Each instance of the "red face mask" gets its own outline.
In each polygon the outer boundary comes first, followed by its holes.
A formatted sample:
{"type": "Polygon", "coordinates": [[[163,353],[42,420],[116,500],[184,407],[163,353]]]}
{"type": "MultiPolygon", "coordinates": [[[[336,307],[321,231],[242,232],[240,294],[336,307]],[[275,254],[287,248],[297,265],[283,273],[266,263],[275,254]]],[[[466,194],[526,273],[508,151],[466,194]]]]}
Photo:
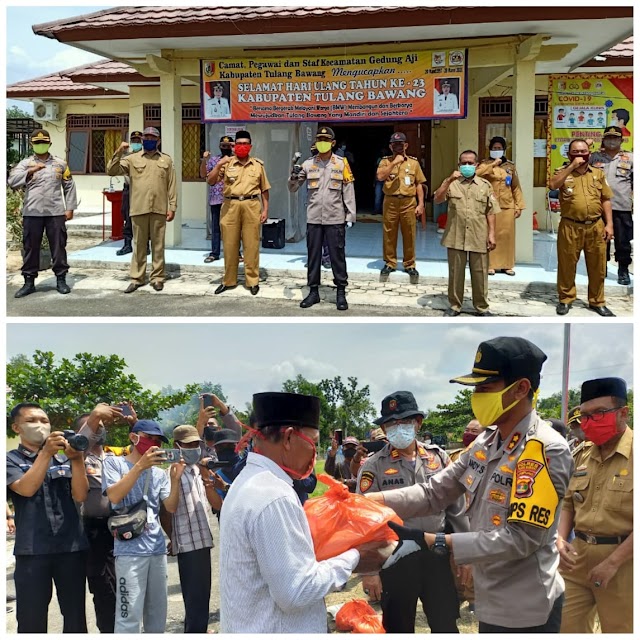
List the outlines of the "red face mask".
{"type": "Polygon", "coordinates": [[[236,156],[241,159],[248,157],[251,150],[252,146],[251,144],[236,144],[234,150],[236,156]]]}
{"type": "Polygon", "coordinates": [[[306,440],[312,446],[313,452],[309,465],[305,471],[301,474],[296,471],[281,465],[281,468],[295,479],[301,480],[309,477],[314,470],[317,458],[317,452],[315,443],[313,441],[298,430],[294,429],[293,433],[304,440],[306,440]]]}
{"type": "Polygon", "coordinates": [[[462,440],[464,447],[468,447],[477,437],[477,434],[476,434],[469,432],[465,432],[463,435],[462,440]]]}
{"type": "Polygon", "coordinates": [[[584,433],[586,438],[598,446],[607,442],[617,435],[617,411],[605,414],[602,418],[596,421],[591,418],[582,417],[580,422],[580,426],[584,433]]]}
{"type": "Polygon", "coordinates": [[[141,454],[139,455],[144,455],[150,448],[157,445],[156,441],[152,438],[149,437],[144,434],[140,434],[138,442],[134,446],[136,450],[141,454]]]}

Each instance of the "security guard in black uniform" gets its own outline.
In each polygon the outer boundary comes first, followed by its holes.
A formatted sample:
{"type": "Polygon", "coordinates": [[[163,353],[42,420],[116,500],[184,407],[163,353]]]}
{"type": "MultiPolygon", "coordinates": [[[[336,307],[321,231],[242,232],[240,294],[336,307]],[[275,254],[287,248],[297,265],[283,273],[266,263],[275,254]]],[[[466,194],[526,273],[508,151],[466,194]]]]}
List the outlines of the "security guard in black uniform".
{"type": "MultiPolygon", "coordinates": [[[[133,232],[131,220],[129,213],[130,205],[130,181],[128,176],[125,176],[124,181],[121,209],[124,221],[123,232],[124,243],[123,247],[116,252],[116,255],[121,256],[132,252],[132,246],[133,232]]],[[[142,131],[133,131],[130,135],[130,150],[134,153],[142,150],[142,131]]]]}
{"type": "Polygon", "coordinates": [[[45,412],[36,403],[20,403],[10,412],[11,429],[20,436],[19,448],[7,452],[7,488],[15,509],[16,533],[14,552],[16,559],[14,578],[16,590],[18,633],[46,633],[53,580],[63,620],[63,633],[87,633],[85,613],[85,583],[88,542],[83,530],[76,504],[84,502],[89,492],[82,451],[75,451],[59,431],[51,432],[51,425],[45,412]]]}

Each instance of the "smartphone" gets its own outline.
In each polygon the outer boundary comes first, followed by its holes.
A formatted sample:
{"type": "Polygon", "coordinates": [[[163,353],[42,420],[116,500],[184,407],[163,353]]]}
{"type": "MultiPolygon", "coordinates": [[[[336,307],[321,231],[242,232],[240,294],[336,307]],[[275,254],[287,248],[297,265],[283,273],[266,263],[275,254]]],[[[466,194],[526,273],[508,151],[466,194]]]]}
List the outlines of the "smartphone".
{"type": "Polygon", "coordinates": [[[122,415],[125,417],[131,417],[133,414],[131,410],[131,407],[127,404],[121,403],[123,404],[114,405],[114,406],[122,411],[122,415]]]}
{"type": "Polygon", "coordinates": [[[162,452],[164,459],[168,462],[175,463],[181,461],[181,454],[180,449],[163,449],[162,452]]]}
{"type": "Polygon", "coordinates": [[[334,431],[334,437],[336,440],[339,447],[343,444],[343,433],[342,429],[337,429],[335,430],[334,431]]]}
{"type": "Polygon", "coordinates": [[[368,453],[373,453],[377,452],[381,450],[385,447],[387,443],[381,439],[376,441],[369,441],[361,442],[361,445],[366,449],[368,453]]]}
{"type": "Polygon", "coordinates": [[[207,468],[214,471],[217,469],[227,468],[233,466],[235,462],[229,461],[215,461],[211,460],[207,462],[207,468]]]}
{"type": "Polygon", "coordinates": [[[213,406],[213,398],[211,394],[203,394],[203,407],[209,407],[213,406]]]}

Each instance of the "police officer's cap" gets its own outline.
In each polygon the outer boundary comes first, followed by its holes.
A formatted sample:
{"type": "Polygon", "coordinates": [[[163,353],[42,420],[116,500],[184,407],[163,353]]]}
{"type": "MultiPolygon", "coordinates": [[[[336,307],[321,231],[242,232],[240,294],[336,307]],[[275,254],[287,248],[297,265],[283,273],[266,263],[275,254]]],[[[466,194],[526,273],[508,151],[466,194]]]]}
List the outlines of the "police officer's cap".
{"type": "Polygon", "coordinates": [[[221,137],[219,142],[220,144],[225,143],[231,144],[234,142],[233,141],[232,137],[226,135],[221,137]]]}
{"type": "Polygon", "coordinates": [[[518,337],[499,337],[481,343],[476,353],[474,365],[471,374],[449,380],[452,382],[472,386],[504,380],[515,380],[523,378],[530,380],[532,388],[535,390],[539,387],[541,367],[548,357],[538,347],[526,339],[518,337]]]}
{"type": "Polygon", "coordinates": [[[568,412],[567,421],[567,426],[572,428],[576,425],[580,425],[580,416],[581,414],[579,405],[575,407],[568,412]]]}
{"type": "Polygon", "coordinates": [[[223,90],[224,89],[222,84],[218,83],[216,83],[213,87],[215,91],[215,89],[223,90]]]}
{"type": "Polygon", "coordinates": [[[612,126],[608,127],[604,130],[603,137],[618,137],[622,138],[623,137],[623,133],[621,128],[616,126],[612,126]]]}
{"type": "Polygon", "coordinates": [[[50,143],[51,141],[49,132],[43,129],[35,130],[31,135],[31,142],[40,143],[50,143]]]}
{"type": "Polygon", "coordinates": [[[420,416],[424,420],[425,414],[418,409],[417,403],[412,393],[408,391],[397,391],[385,397],[382,402],[381,411],[381,416],[374,421],[375,424],[382,425],[391,421],[414,416],[420,416]]]}
{"type": "Polygon", "coordinates": [[[156,421],[152,420],[143,419],[136,422],[131,430],[131,433],[137,433],[141,432],[149,435],[153,435],[160,436],[163,442],[168,443],[169,441],[159,424],[156,421]]]}
{"type": "Polygon", "coordinates": [[[449,81],[447,80],[443,80],[440,84],[441,88],[442,87],[446,86],[451,87],[451,85],[449,81]]]}
{"type": "Polygon", "coordinates": [[[254,393],[253,400],[253,407],[256,420],[256,425],[258,429],[270,426],[288,426],[307,427],[319,429],[320,409],[320,399],[316,396],[279,392],[254,393]]]}
{"type": "Polygon", "coordinates": [[[390,139],[390,143],[402,143],[406,142],[406,135],[401,132],[397,132],[393,134],[392,135],[390,139]]]}
{"type": "Polygon", "coordinates": [[[213,433],[211,440],[213,440],[214,446],[218,445],[227,444],[236,444],[239,442],[240,438],[234,430],[230,429],[222,429],[213,433]]]}
{"type": "Polygon", "coordinates": [[[143,134],[144,135],[150,135],[154,136],[158,138],[160,137],[160,134],[158,129],[154,127],[148,127],[144,129],[143,134]]]}
{"type": "Polygon", "coordinates": [[[627,387],[626,383],[623,379],[616,377],[595,379],[584,382],[581,389],[581,403],[587,402],[593,399],[610,396],[622,399],[627,403],[627,387]]]}
{"type": "Polygon", "coordinates": [[[335,140],[335,134],[332,128],[328,127],[322,127],[318,129],[316,136],[316,140],[335,140]]]}
{"type": "Polygon", "coordinates": [[[135,139],[142,139],[143,133],[140,131],[132,131],[130,135],[130,141],[134,140],[135,139]]]}
{"type": "Polygon", "coordinates": [[[249,132],[245,130],[242,130],[235,133],[235,139],[236,141],[240,139],[248,139],[251,143],[251,136],[249,132]]]}

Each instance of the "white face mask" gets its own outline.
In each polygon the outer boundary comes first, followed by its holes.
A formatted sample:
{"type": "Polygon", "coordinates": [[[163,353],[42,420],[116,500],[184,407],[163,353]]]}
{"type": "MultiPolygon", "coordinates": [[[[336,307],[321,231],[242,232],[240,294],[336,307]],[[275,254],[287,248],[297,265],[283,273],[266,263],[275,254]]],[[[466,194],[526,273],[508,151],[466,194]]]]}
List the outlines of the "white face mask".
{"type": "Polygon", "coordinates": [[[493,159],[498,159],[502,158],[504,154],[504,150],[499,149],[497,150],[490,150],[490,157],[493,159]]]}
{"type": "Polygon", "coordinates": [[[386,433],[388,441],[390,442],[392,446],[398,449],[407,449],[415,439],[415,426],[413,422],[408,422],[406,423],[400,423],[386,428],[386,433]]]}

